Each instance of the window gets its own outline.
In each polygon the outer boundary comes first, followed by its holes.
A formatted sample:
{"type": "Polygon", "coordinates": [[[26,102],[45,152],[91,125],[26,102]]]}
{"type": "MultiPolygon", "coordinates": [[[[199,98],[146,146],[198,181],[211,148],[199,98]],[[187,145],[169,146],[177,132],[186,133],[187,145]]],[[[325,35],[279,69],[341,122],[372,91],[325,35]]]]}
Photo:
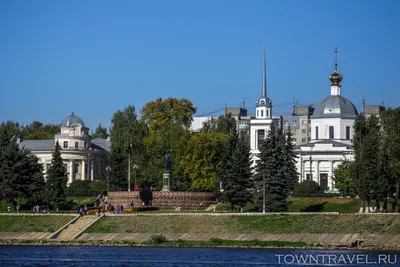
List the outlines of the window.
{"type": "Polygon", "coordinates": [[[292,122],[292,126],[297,126],[297,120],[293,120],[292,122]]]}
{"type": "Polygon", "coordinates": [[[263,117],[264,116],[263,111],[262,109],[261,111],[261,117],[263,117]]]}
{"type": "Polygon", "coordinates": [[[302,138],[302,143],[306,143],[306,138],[302,138]]]}
{"type": "Polygon", "coordinates": [[[312,174],[308,173],[306,175],[306,180],[311,180],[311,175],[312,174]]]}
{"type": "Polygon", "coordinates": [[[265,131],[263,130],[258,130],[258,149],[260,149],[262,144],[265,137],[265,131]]]}
{"type": "Polygon", "coordinates": [[[321,173],[320,176],[320,187],[325,190],[329,189],[328,188],[328,174],[326,173],[321,173]]]}
{"type": "Polygon", "coordinates": [[[86,149],[87,143],[87,142],[84,142],[84,146],[86,149]]]}
{"type": "Polygon", "coordinates": [[[301,123],[301,125],[307,125],[307,121],[306,120],[302,120],[301,123]]]}
{"type": "Polygon", "coordinates": [[[318,127],[315,127],[315,137],[316,135],[315,139],[318,140],[319,139],[318,132],[318,127]]]}
{"type": "Polygon", "coordinates": [[[346,126],[346,139],[349,140],[350,138],[350,127],[348,126],[346,126]]]}
{"type": "Polygon", "coordinates": [[[306,129],[302,129],[302,134],[306,134],[306,129]]]}
{"type": "Polygon", "coordinates": [[[63,144],[63,148],[68,148],[68,141],[64,141],[63,144]]]}
{"type": "Polygon", "coordinates": [[[284,121],[284,126],[287,126],[285,127],[289,126],[289,125],[288,121],[284,121]]]}
{"type": "Polygon", "coordinates": [[[266,112],[266,116],[269,117],[269,110],[267,108],[266,112]]]}
{"type": "Polygon", "coordinates": [[[329,139],[334,139],[334,126],[329,126],[329,139]]]}
{"type": "Polygon", "coordinates": [[[79,164],[74,164],[74,173],[79,173],[79,164]]]}
{"type": "Polygon", "coordinates": [[[75,148],[78,149],[79,143],[77,142],[75,142],[75,148]]]}
{"type": "Polygon", "coordinates": [[[257,117],[259,117],[259,110],[257,110],[257,117]]]}

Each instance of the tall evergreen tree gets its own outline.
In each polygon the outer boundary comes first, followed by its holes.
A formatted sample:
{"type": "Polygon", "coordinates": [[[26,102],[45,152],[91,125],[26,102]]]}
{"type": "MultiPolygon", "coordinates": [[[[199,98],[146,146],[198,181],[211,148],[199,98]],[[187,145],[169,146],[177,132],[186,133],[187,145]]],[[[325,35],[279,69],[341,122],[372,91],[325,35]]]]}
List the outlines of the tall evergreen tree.
{"type": "Polygon", "coordinates": [[[292,140],[293,139],[293,135],[291,129],[289,128],[284,134],[284,142],[282,146],[282,149],[284,160],[285,179],[286,183],[285,189],[287,193],[293,192],[294,187],[298,182],[298,176],[296,164],[297,159],[297,155],[294,152],[294,148],[292,140]]]}
{"type": "Polygon", "coordinates": [[[222,199],[231,202],[231,209],[233,210],[235,205],[242,207],[248,202],[251,201],[252,195],[251,190],[253,185],[252,182],[252,173],[250,147],[248,137],[245,133],[237,133],[236,129],[233,129],[228,144],[227,148],[224,154],[224,159],[220,168],[219,175],[221,175],[222,189],[222,199]]]}
{"type": "Polygon", "coordinates": [[[265,210],[269,212],[278,212],[287,210],[288,205],[287,198],[287,190],[285,189],[287,185],[286,177],[284,167],[284,158],[281,145],[273,123],[272,124],[266,140],[262,144],[260,149],[259,160],[256,169],[257,175],[255,175],[256,187],[256,206],[261,209],[264,191],[264,185],[265,187],[265,210]]]}
{"type": "Polygon", "coordinates": [[[53,152],[51,164],[50,168],[48,169],[45,190],[45,201],[52,204],[56,205],[61,208],[67,207],[68,203],[66,197],[67,183],[68,181],[67,172],[62,160],[60,152],[61,148],[57,140],[55,147],[55,151],[53,152]]]}
{"type": "Polygon", "coordinates": [[[26,150],[21,150],[16,142],[9,142],[7,134],[4,130],[0,137],[0,198],[10,202],[15,200],[17,198],[24,198],[28,200],[37,201],[39,200],[44,185],[44,181],[42,173],[42,165],[38,163],[38,158],[30,153],[26,150]]]}

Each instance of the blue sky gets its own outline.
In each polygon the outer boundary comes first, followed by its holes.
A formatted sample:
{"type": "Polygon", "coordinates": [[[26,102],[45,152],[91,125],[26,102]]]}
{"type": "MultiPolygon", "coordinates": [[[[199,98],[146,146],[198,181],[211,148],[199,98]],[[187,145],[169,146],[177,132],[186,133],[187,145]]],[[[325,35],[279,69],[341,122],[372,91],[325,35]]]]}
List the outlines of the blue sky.
{"type": "Polygon", "coordinates": [[[47,123],[60,123],[64,117],[73,112],[82,117],[88,127],[94,128],[100,123],[110,127],[110,119],[116,110],[133,103],[139,111],[146,102],[162,97],[188,98],[195,104],[199,116],[225,107],[240,107],[244,99],[250,114],[254,113],[254,106],[261,92],[263,43],[267,45],[267,91],[274,104],[273,114],[288,115],[294,98],[301,105],[316,104],[330,93],[329,76],[334,70],[334,47],[339,46],[339,72],[343,75],[342,94],[353,102],[360,111],[364,95],[367,103],[396,107],[400,105],[399,75],[400,63],[400,1],[321,1],[317,0],[289,1],[210,1],[11,1],[3,0],[0,4],[0,120],[14,120],[25,124],[37,120],[47,123]]]}

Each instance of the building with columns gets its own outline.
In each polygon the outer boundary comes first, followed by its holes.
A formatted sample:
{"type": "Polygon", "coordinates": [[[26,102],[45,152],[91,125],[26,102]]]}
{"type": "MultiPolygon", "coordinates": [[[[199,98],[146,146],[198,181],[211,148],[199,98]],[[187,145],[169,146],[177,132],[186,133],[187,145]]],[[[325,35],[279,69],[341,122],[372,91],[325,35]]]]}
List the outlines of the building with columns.
{"type": "Polygon", "coordinates": [[[110,145],[109,139],[103,139],[99,138],[93,139],[88,134],[89,128],[85,127],[84,121],[73,113],[63,120],[60,126],[61,132],[55,135],[54,139],[46,140],[25,140],[20,142],[19,146],[30,151],[39,158],[39,163],[43,163],[44,173],[46,177],[47,170],[50,166],[56,142],[58,141],[61,147],[61,156],[68,173],[68,185],[76,180],[101,180],[106,179],[106,157],[105,152],[109,151],[110,145]]]}
{"type": "Polygon", "coordinates": [[[250,130],[250,146],[251,152],[253,159],[253,163],[258,160],[259,148],[261,144],[261,141],[265,139],[271,126],[273,122],[272,115],[272,102],[267,95],[266,70],[266,55],[265,44],[264,46],[263,64],[262,81],[262,90],[261,95],[258,100],[256,104],[256,117],[251,119],[249,124],[250,130]]]}
{"type": "Polygon", "coordinates": [[[310,143],[294,147],[298,156],[297,167],[299,174],[299,181],[310,180],[316,181],[320,186],[326,190],[334,190],[335,186],[332,178],[334,169],[345,159],[350,160],[354,160],[354,150],[352,145],[353,127],[355,120],[358,115],[357,109],[352,102],[341,95],[341,87],[340,83],[343,79],[342,75],[338,73],[336,60],[334,73],[330,77],[331,84],[330,89],[330,95],[324,99],[316,106],[311,119],[311,138],[310,143]]]}

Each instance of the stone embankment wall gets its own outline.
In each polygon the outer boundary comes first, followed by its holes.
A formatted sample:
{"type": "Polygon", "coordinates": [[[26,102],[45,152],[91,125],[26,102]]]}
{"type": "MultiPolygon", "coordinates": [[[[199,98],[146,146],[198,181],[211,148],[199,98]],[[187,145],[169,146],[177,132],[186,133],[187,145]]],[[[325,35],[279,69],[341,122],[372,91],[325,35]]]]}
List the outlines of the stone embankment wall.
{"type": "MultiPolygon", "coordinates": [[[[152,206],[158,207],[161,209],[175,209],[179,207],[183,210],[203,210],[212,205],[217,203],[216,197],[213,193],[209,192],[171,192],[153,191],[153,197],[152,206]],[[204,204],[200,207],[201,202],[204,204]]],[[[134,201],[135,207],[139,207],[143,206],[143,202],[140,199],[138,191],[132,191],[130,192],[108,192],[108,202],[115,206],[121,204],[125,207],[129,207],[132,200],[134,201]]]]}

